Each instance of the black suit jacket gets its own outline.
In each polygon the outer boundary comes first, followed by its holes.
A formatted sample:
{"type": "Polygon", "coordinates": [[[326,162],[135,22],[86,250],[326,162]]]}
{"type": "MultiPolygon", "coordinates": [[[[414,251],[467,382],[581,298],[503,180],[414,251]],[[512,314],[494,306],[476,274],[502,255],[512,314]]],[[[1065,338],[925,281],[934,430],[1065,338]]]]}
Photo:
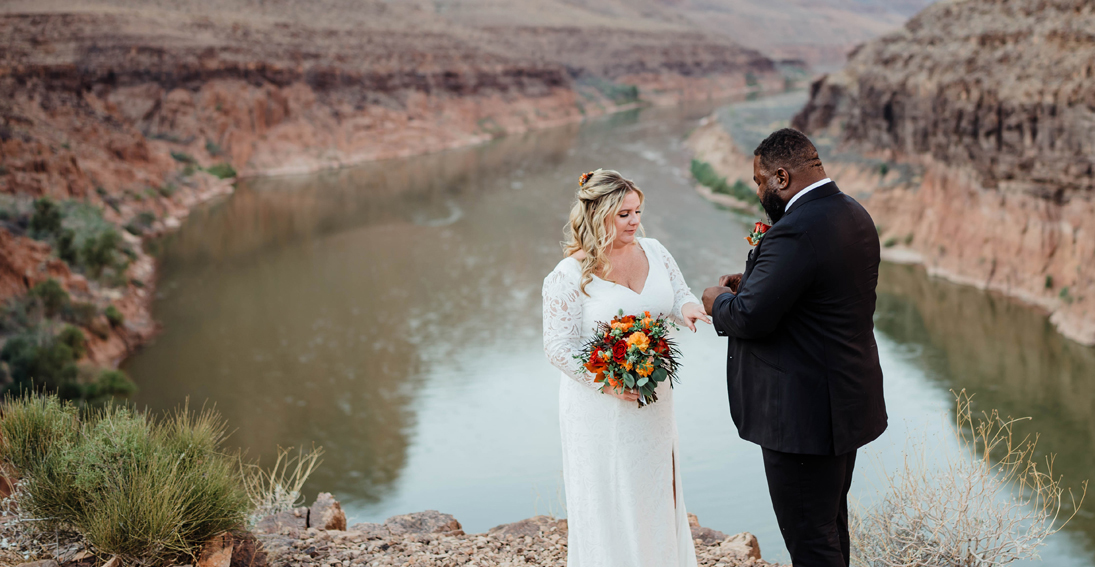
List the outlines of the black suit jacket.
{"type": "Polygon", "coordinates": [[[803,194],[751,252],[737,294],[723,293],[714,302],[713,319],[718,335],[729,336],[727,379],[731,414],[741,437],[765,448],[783,452],[822,455],[843,455],[877,438],[887,427],[882,378],[873,326],[880,251],[877,229],[867,211],[855,200],[841,192],[833,182],[803,194]]]}

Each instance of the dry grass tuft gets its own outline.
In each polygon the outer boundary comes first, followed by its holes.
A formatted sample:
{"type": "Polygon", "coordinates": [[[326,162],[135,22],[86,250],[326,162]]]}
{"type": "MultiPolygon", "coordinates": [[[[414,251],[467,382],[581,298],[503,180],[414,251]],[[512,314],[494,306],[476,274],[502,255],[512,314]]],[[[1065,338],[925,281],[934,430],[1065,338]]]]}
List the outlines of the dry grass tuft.
{"type": "Polygon", "coordinates": [[[1077,513],[1088,489],[1085,479],[1079,499],[1053,473],[1053,455],[1046,457],[1043,464],[1035,455],[1038,436],[1015,440],[1014,424],[1023,419],[1001,418],[996,411],[973,417],[970,395],[963,391],[956,393],[955,435],[960,449],[957,456],[940,454],[926,442],[907,449],[904,469],[895,475],[887,475],[881,501],[866,510],[855,510],[852,516],[853,564],[865,567],[983,567],[1007,565],[1019,560],[1035,558],[1045,539],[1063,528],[1077,513]],[[1072,512],[1063,516],[1066,492],[1072,512]]]}

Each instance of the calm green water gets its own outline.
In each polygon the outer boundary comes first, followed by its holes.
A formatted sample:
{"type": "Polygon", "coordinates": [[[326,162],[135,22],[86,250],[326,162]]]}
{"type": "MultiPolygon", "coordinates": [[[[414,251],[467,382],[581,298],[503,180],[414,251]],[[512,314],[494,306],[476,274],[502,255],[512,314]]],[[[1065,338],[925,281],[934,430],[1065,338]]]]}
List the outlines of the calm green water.
{"type": "MultiPolygon", "coordinates": [[[[182,230],[159,243],[162,275],[154,311],[165,332],[124,365],[142,388],[136,402],[154,409],[169,409],[185,401],[214,403],[236,430],[230,441],[267,460],[280,446],[323,445],[327,456],[307,489],[335,492],[354,523],[430,508],[454,514],[470,533],[544,512],[564,516],[557,414],[558,375],[541,352],[540,286],[560,257],[559,243],[578,175],[597,167],[615,168],[637,181],[649,195],[644,226],[673,252],[696,293],[721,274],[741,270],[748,250],[743,238],[754,219],[723,212],[692,190],[683,139],[710,107],[635,111],[576,126],[502,139],[485,146],[301,177],[248,181],[230,198],[195,211],[182,230]]],[[[944,436],[953,403],[950,388],[975,390],[979,406],[1032,417],[1044,451],[1058,453],[1057,470],[1075,481],[1095,475],[1095,352],[1061,339],[1041,315],[1011,301],[929,278],[914,267],[886,265],[882,272],[877,320],[892,428],[868,450],[885,469],[896,465],[909,432],[944,436]]],[[[704,524],[729,533],[757,533],[767,559],[787,559],[766,492],[759,448],[738,439],[728,414],[724,381],[725,343],[709,327],[680,336],[685,365],[677,397],[685,502],[704,524]]],[[[1047,564],[1095,567],[1095,514],[1086,512],[1042,552],[1047,564]]],[[[784,120],[802,99],[801,94],[736,105],[730,110],[760,133],[784,120]]],[[[878,468],[863,464],[852,493],[870,499],[878,468]]]]}

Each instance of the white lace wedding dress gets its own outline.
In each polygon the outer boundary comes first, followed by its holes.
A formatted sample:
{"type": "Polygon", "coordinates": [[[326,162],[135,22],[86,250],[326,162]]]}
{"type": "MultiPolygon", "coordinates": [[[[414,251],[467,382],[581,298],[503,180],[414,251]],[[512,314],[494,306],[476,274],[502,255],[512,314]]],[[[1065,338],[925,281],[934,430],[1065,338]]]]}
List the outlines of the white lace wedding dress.
{"type": "Polygon", "coordinates": [[[698,564],[685,509],[679,466],[680,460],[672,391],[668,380],[657,386],[658,402],[644,408],[600,392],[591,375],[573,357],[593,334],[596,322],[609,321],[622,309],[626,315],[650,311],[653,316],[667,315],[682,324],[681,307],[690,302],[701,303],[690,291],[673,258],[657,240],[643,238],[638,240],[648,259],[649,273],[641,292],[594,277],[586,288],[587,296],[580,293],[581,264],[573,258],[564,259],[545,280],[543,288],[544,348],[551,363],[564,372],[560,387],[560,420],[568,529],[568,567],[692,567],[698,564]]]}

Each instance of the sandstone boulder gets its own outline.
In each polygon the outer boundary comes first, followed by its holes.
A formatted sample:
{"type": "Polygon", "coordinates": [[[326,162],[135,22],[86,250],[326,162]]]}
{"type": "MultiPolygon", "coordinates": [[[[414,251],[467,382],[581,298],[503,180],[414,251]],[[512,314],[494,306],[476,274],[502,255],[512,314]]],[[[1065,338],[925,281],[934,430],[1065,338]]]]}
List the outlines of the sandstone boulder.
{"type": "Polygon", "coordinates": [[[719,545],[719,550],[727,556],[731,556],[741,559],[751,558],[755,560],[761,560],[761,552],[758,540],[755,536],[747,532],[743,532],[727,538],[719,545]]]}
{"type": "Polygon", "coordinates": [[[464,534],[461,524],[451,515],[430,510],[424,512],[395,516],[386,520],[384,524],[393,536],[413,533],[449,533],[455,535],[460,535],[464,534]]]}
{"type": "Polygon", "coordinates": [[[226,532],[213,537],[203,545],[198,562],[196,567],[230,567],[232,558],[233,548],[233,542],[230,535],[226,532]]]}
{"type": "Polygon", "coordinates": [[[312,527],[325,530],[346,530],[347,522],[345,514],[341,508],[340,504],[336,501],[330,493],[320,493],[309,511],[308,523],[308,527],[312,527]]]}

